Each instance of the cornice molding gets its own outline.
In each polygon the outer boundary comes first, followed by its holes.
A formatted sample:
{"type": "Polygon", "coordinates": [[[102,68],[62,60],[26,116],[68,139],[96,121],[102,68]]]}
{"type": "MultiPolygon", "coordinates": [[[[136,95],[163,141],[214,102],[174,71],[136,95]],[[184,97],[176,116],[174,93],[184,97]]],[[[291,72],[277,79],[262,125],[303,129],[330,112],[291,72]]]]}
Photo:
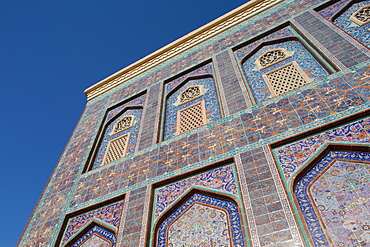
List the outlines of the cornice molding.
{"type": "Polygon", "coordinates": [[[154,52],[134,63],[124,68],[86,89],[84,92],[88,101],[99,96],[117,86],[154,67],[193,47],[242,22],[285,0],[252,0],[228,13],[205,25],[175,41],[154,52]]]}

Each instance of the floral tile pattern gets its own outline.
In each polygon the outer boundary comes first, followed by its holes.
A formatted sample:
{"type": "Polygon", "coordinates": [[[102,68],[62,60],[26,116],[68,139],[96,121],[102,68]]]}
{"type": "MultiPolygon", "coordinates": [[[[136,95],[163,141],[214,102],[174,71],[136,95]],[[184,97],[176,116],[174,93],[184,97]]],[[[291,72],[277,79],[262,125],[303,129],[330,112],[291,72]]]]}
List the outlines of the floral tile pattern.
{"type": "Polygon", "coordinates": [[[294,190],[299,206],[307,225],[315,246],[368,246],[370,243],[370,180],[370,153],[331,151],[297,182],[294,190]]]}
{"type": "Polygon", "coordinates": [[[244,239],[241,227],[241,220],[237,205],[231,201],[227,201],[212,197],[200,194],[195,194],[179,207],[166,219],[163,222],[159,227],[157,245],[158,247],[171,246],[184,246],[180,243],[191,243],[197,246],[209,246],[213,245],[220,246],[229,246],[223,244],[232,242],[233,246],[244,246],[244,239]],[[222,238],[213,239],[212,236],[221,233],[222,238]],[[178,233],[178,228],[180,224],[181,234],[178,233]],[[194,216],[195,211],[199,212],[194,216]],[[188,220],[184,222],[185,218],[188,220]]]}
{"type": "Polygon", "coordinates": [[[122,212],[124,203],[124,201],[119,201],[119,202],[91,211],[82,214],[69,219],[67,228],[66,229],[65,234],[63,238],[63,244],[67,241],[75,234],[80,230],[90,223],[93,219],[97,219],[107,224],[117,228],[119,227],[122,212]]]}
{"type": "Polygon", "coordinates": [[[155,217],[157,218],[162,212],[168,208],[170,204],[183,195],[184,192],[188,190],[192,186],[198,186],[202,187],[231,193],[235,195],[238,195],[234,172],[232,165],[228,165],[207,172],[184,179],[174,183],[169,184],[160,188],[156,189],[156,204],[155,217]]]}

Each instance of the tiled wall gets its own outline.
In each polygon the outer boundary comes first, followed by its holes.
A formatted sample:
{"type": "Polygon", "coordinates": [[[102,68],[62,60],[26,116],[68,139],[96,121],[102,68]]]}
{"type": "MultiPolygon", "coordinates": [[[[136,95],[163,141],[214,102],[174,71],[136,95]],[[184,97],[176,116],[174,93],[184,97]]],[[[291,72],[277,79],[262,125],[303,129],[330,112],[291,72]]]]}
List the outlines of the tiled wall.
{"type": "MultiPolygon", "coordinates": [[[[180,203],[188,204],[209,202],[207,207],[214,207],[213,215],[220,220],[222,210],[230,210],[221,206],[220,200],[226,200],[224,193],[234,200],[227,201],[240,205],[238,217],[242,239],[234,237],[235,241],[241,241],[244,245],[263,246],[309,246],[315,244],[314,232],[308,230],[303,206],[295,199],[293,188],[296,182],[295,177],[299,172],[304,171],[303,177],[310,173],[302,169],[321,146],[329,142],[360,144],[368,143],[370,129],[363,125],[370,103],[370,66],[367,49],[346,33],[327,19],[328,13],[338,7],[326,7],[318,13],[314,11],[323,1],[303,1],[289,0],[281,3],[268,10],[241,23],[149,71],[88,102],[85,110],[44,192],[20,241],[18,246],[53,246],[60,233],[65,216],[93,205],[101,205],[115,197],[125,195],[124,207],[117,235],[117,246],[147,246],[156,242],[154,229],[161,227],[155,221],[162,216],[157,206],[167,213],[166,205],[179,205],[174,201],[156,205],[156,199],[160,190],[181,181],[211,192],[194,197],[196,193],[180,203]],[[261,82],[249,75],[248,59],[241,61],[263,41],[287,37],[300,38],[282,43],[287,50],[294,49],[309,62],[300,64],[314,81],[303,87],[272,99],[261,82]],[[189,77],[209,74],[209,84],[214,86],[213,97],[219,107],[219,115],[205,126],[177,136],[170,134],[163,139],[166,112],[165,95],[189,77]],[[88,157],[103,124],[121,111],[123,106],[115,107],[118,103],[127,101],[135,95],[142,95],[136,99],[143,108],[135,146],[125,158],[85,172],[88,157]],[[320,128],[327,124],[333,124],[342,119],[340,132],[334,127],[330,130],[320,128]],[[342,133],[332,137],[333,130],[342,133]],[[233,169],[224,174],[221,169],[233,169]],[[225,188],[226,179],[231,187],[225,188]],[[288,139],[297,135],[298,140],[288,139]],[[356,127],[344,126],[361,126],[361,131],[356,127]],[[308,45],[307,39],[312,39],[308,45]]],[[[337,226],[332,227],[332,232],[355,234],[357,243],[364,242],[367,223],[363,223],[361,231],[350,232],[337,226]]],[[[354,244],[354,240],[335,240],[331,237],[324,236],[326,240],[354,244]]],[[[278,44],[268,44],[268,50],[278,44]]],[[[188,207],[192,210],[210,209],[188,207]]],[[[320,210],[320,205],[310,205],[320,210]]],[[[168,194],[161,199],[168,201],[168,194]]],[[[234,231],[229,236],[236,236],[234,231]]],[[[174,209],[173,214],[180,213],[174,209]]],[[[321,177],[326,175],[320,171],[321,177]]],[[[168,121],[173,121],[173,115],[168,121]]]]}

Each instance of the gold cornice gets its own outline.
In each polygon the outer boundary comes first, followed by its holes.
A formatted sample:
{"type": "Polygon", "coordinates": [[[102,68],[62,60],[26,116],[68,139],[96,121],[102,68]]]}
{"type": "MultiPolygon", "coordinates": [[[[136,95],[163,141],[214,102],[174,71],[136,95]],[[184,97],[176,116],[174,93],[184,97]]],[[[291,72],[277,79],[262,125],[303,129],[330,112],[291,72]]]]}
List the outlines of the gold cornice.
{"type": "Polygon", "coordinates": [[[175,41],[154,52],[134,63],[126,67],[86,89],[84,92],[88,101],[102,94],[119,85],[140,74],[177,55],[224,31],[269,8],[278,3],[284,0],[253,0],[248,2],[228,13],[205,25],[175,41]]]}

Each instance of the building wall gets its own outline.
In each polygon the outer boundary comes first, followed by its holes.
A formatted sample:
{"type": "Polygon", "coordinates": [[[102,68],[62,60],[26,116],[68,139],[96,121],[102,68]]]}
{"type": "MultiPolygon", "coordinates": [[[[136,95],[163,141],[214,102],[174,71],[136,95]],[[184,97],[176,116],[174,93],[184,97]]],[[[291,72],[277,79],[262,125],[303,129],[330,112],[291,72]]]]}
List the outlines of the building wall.
{"type": "Polygon", "coordinates": [[[19,246],[132,246],[238,246],[370,246],[370,171],[369,160],[370,123],[369,112],[370,98],[369,23],[361,26],[350,20],[350,16],[359,9],[370,5],[370,1],[332,1],[304,0],[266,1],[253,2],[223,20],[228,22],[215,34],[203,33],[208,37],[183,50],[178,44],[178,52],[141,72],[129,71],[111,78],[96,86],[76,127],[43,193],[19,242],[19,246]],[[111,141],[130,132],[124,151],[118,146],[111,153],[116,158],[108,164],[103,162],[111,141]],[[112,132],[124,116],[135,116],[133,124],[117,134],[112,132]],[[285,87],[290,79],[294,87],[279,95],[274,90],[273,76],[278,77],[277,88],[285,87]],[[182,134],[178,129],[181,124],[194,124],[195,128],[182,134]],[[190,96],[190,87],[201,87],[203,92],[190,96]],[[185,120],[180,120],[180,112],[185,112],[185,120]],[[181,96],[189,97],[181,102],[181,96]]]}

